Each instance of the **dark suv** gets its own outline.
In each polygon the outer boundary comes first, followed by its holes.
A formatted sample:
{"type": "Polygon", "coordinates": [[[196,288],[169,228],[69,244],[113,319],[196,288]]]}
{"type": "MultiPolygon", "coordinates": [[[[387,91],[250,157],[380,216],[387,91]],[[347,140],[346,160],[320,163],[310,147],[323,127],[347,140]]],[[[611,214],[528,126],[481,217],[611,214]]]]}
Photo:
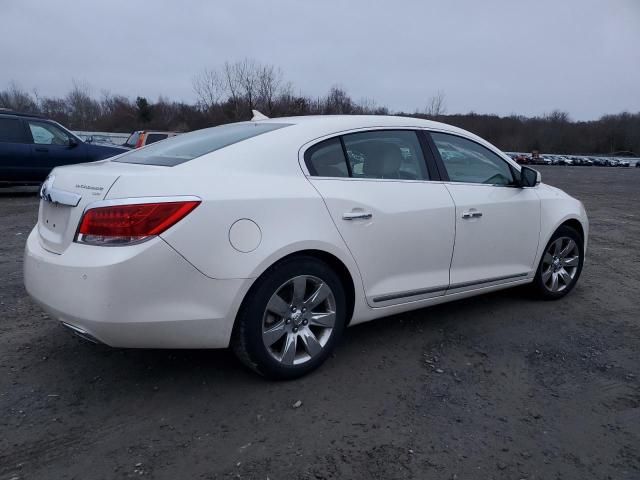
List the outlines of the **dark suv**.
{"type": "Polygon", "coordinates": [[[128,149],[115,146],[108,146],[86,143],[58,123],[39,116],[8,111],[0,109],[0,186],[21,185],[38,185],[44,180],[52,169],[56,166],[101,160],[128,151],[128,149]]]}

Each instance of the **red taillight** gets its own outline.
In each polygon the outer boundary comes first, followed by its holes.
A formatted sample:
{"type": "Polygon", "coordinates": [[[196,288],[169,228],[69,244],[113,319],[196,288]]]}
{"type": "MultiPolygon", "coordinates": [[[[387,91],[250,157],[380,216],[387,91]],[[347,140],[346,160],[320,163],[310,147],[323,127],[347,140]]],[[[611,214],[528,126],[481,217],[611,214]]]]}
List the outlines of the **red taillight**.
{"type": "Polygon", "coordinates": [[[115,205],[93,208],[86,211],[81,220],[76,239],[78,242],[99,245],[119,245],[136,243],[158,235],[172,226],[182,219],[201,203],[198,199],[185,201],[115,205]]]}

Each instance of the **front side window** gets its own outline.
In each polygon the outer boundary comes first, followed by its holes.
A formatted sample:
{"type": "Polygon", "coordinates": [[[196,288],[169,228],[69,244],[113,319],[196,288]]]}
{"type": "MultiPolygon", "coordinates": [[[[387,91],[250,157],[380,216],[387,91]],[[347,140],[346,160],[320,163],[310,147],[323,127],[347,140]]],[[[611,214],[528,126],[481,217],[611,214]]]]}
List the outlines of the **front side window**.
{"type": "Polygon", "coordinates": [[[69,135],[61,129],[51,124],[43,122],[33,121],[28,122],[34,143],[38,144],[55,145],[69,145],[70,141],[69,135]]]}
{"type": "Polygon", "coordinates": [[[164,166],[175,166],[228,146],[290,125],[283,123],[248,123],[238,123],[209,128],[183,134],[169,138],[164,141],[153,144],[143,149],[133,150],[113,160],[115,162],[164,166]]]}
{"type": "Polygon", "coordinates": [[[378,130],[366,132],[343,135],[344,143],[351,169],[353,178],[397,179],[410,180],[425,180],[429,178],[426,170],[426,166],[421,147],[416,132],[407,130],[378,130]]]}
{"type": "Polygon", "coordinates": [[[5,143],[26,143],[25,132],[21,123],[18,119],[10,118],[0,118],[0,142],[5,143]]]}
{"type": "Polygon", "coordinates": [[[432,132],[431,136],[439,152],[449,177],[450,181],[457,182],[476,183],[498,185],[514,185],[514,175],[508,163],[503,159],[488,149],[470,140],[455,135],[432,132]]]}

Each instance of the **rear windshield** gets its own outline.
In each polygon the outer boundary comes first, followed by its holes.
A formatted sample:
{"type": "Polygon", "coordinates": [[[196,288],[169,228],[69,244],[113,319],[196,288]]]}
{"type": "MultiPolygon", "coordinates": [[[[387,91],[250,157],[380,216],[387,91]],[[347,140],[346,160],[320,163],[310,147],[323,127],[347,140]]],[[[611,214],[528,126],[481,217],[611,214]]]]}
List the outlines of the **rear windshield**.
{"type": "Polygon", "coordinates": [[[265,123],[235,123],[196,131],[172,137],[166,140],[146,147],[142,149],[134,150],[123,155],[112,161],[127,163],[168,166],[174,166],[241,141],[275,130],[285,127],[291,124],[265,123]]]}

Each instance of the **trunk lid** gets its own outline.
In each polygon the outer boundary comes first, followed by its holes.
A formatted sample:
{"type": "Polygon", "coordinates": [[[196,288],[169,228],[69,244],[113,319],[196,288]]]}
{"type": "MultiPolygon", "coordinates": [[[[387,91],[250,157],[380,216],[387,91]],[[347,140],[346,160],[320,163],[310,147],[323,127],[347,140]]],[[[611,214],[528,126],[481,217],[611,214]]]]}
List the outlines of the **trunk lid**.
{"type": "Polygon", "coordinates": [[[42,186],[37,226],[41,245],[48,251],[61,255],[73,241],[84,210],[91,203],[104,199],[110,189],[120,176],[133,173],[139,173],[150,168],[145,166],[116,163],[108,161],[103,161],[59,167],[53,170],[49,177],[42,186]]]}

